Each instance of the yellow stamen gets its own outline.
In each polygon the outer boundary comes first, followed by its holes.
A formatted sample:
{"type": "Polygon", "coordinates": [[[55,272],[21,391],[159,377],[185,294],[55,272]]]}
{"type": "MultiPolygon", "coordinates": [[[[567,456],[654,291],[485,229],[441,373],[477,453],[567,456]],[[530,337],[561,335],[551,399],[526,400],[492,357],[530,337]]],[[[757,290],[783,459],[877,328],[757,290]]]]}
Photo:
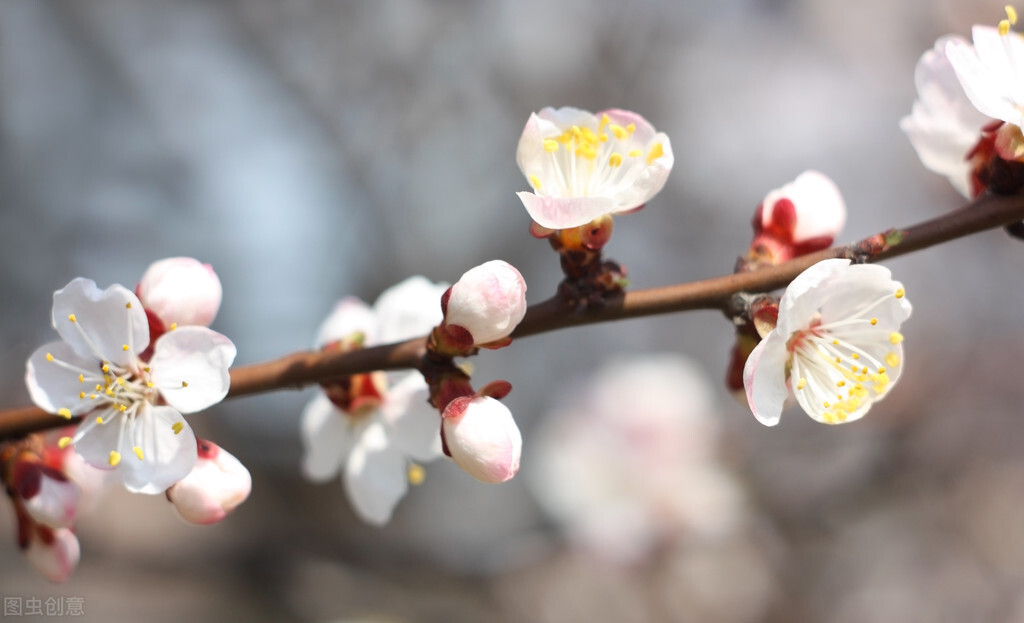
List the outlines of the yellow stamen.
{"type": "Polygon", "coordinates": [[[63,450],[67,448],[72,442],[72,437],[64,436],[59,439],[58,443],[58,447],[63,450]]]}
{"type": "Polygon", "coordinates": [[[899,364],[899,357],[895,352],[891,352],[885,356],[885,362],[888,366],[893,367],[897,367],[899,364]]]}
{"type": "Polygon", "coordinates": [[[1012,25],[1016,25],[1018,17],[1015,7],[1008,5],[1003,6],[1008,19],[1008,22],[1012,25]]]}
{"type": "Polygon", "coordinates": [[[70,322],[75,323],[77,322],[77,318],[76,318],[75,314],[71,313],[73,314],[69,314],[68,319],[70,322]]]}
{"type": "Polygon", "coordinates": [[[113,467],[119,464],[121,459],[121,455],[116,451],[111,451],[109,455],[108,464],[113,467]]]}
{"type": "Polygon", "coordinates": [[[846,385],[845,381],[841,380],[837,382],[837,386],[840,387],[842,387],[846,385]]]}
{"type": "Polygon", "coordinates": [[[131,302],[126,302],[125,307],[127,309],[131,309],[132,307],[132,306],[131,302]]]}
{"type": "Polygon", "coordinates": [[[551,139],[545,139],[543,144],[545,151],[550,152],[554,152],[558,150],[559,146],[558,141],[551,139]]]}
{"type": "Polygon", "coordinates": [[[536,190],[540,190],[541,188],[541,182],[539,178],[535,175],[531,175],[530,174],[529,179],[533,185],[536,190]]]}
{"type": "Polygon", "coordinates": [[[644,152],[640,149],[633,149],[628,152],[628,156],[633,158],[641,156],[644,152]]]}
{"type": "Polygon", "coordinates": [[[877,318],[873,318],[870,320],[870,324],[873,326],[877,324],[877,318]]]}
{"type": "Polygon", "coordinates": [[[408,482],[414,486],[417,486],[423,483],[425,479],[425,469],[421,466],[415,463],[410,463],[407,470],[408,482]]]}
{"type": "Polygon", "coordinates": [[[184,426],[183,422],[178,421],[180,422],[176,422],[172,425],[172,429],[175,435],[179,434],[182,430],[183,430],[184,426]]]}
{"type": "Polygon", "coordinates": [[[46,358],[48,362],[52,362],[54,359],[53,355],[50,353],[46,353],[46,358]]]}
{"type": "Polygon", "coordinates": [[[635,133],[636,128],[635,123],[631,123],[626,126],[626,130],[631,134],[635,133]]]}
{"type": "Polygon", "coordinates": [[[96,423],[101,425],[104,424],[104,420],[102,416],[97,416],[95,422],[96,420],[96,423]]]}
{"type": "Polygon", "coordinates": [[[857,360],[859,359],[859,354],[857,353],[852,353],[851,356],[852,359],[857,360]]]}
{"type": "Polygon", "coordinates": [[[66,419],[71,419],[72,415],[71,411],[67,408],[61,408],[56,412],[59,416],[66,419]]]}
{"type": "Polygon", "coordinates": [[[797,386],[797,390],[801,390],[806,386],[807,382],[806,378],[801,377],[798,381],[797,386]]]}
{"type": "Polygon", "coordinates": [[[898,344],[902,342],[904,338],[900,333],[896,332],[892,332],[889,337],[890,344],[898,344]]]}
{"type": "Polygon", "coordinates": [[[110,369],[108,364],[104,363],[104,364],[101,368],[102,372],[105,373],[109,372],[110,369]]]}
{"type": "Polygon", "coordinates": [[[133,450],[135,454],[140,461],[144,458],[142,448],[134,445],[133,450]]]}
{"type": "Polygon", "coordinates": [[[1001,36],[1006,36],[1010,31],[1011,23],[1006,19],[1002,19],[998,24],[998,31],[1001,36]]]}
{"type": "Polygon", "coordinates": [[[649,165],[659,158],[664,155],[663,147],[662,143],[659,142],[654,144],[647,156],[647,164],[649,165]]]}
{"type": "Polygon", "coordinates": [[[84,399],[86,395],[87,394],[83,391],[81,391],[79,395],[80,400],[81,399],[84,399]]]}
{"type": "Polygon", "coordinates": [[[182,385],[181,383],[182,388],[186,388],[188,387],[188,383],[186,381],[182,381],[182,385]]]}
{"type": "Polygon", "coordinates": [[[899,288],[895,293],[895,298],[900,299],[904,297],[905,295],[905,291],[903,288],[899,288]]]}
{"type": "Polygon", "coordinates": [[[622,165],[623,159],[621,154],[617,152],[611,154],[609,158],[609,165],[613,167],[618,167],[622,165]]]}
{"type": "MultiPolygon", "coordinates": [[[[169,328],[170,331],[175,331],[178,326],[178,324],[176,323],[172,323],[169,328]]],[[[149,371],[148,368],[146,369],[147,373],[149,371]]],[[[537,187],[539,188],[539,184],[537,187]]]]}
{"type": "Polygon", "coordinates": [[[613,124],[609,126],[609,127],[616,139],[623,140],[628,137],[629,134],[626,128],[620,125],[613,124]]]}
{"type": "Polygon", "coordinates": [[[127,352],[129,349],[129,348],[128,344],[124,344],[122,347],[122,350],[127,352]]]}
{"type": "Polygon", "coordinates": [[[85,379],[84,378],[84,374],[79,374],[78,379],[80,383],[84,383],[85,379]]]}

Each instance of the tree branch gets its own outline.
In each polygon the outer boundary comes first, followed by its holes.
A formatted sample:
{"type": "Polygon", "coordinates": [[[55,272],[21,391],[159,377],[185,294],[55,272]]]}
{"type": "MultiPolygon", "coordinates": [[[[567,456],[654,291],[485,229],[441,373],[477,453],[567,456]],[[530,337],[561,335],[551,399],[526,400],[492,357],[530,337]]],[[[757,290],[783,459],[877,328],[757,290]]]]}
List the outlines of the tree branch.
{"type": "MultiPolygon", "coordinates": [[[[716,309],[727,311],[732,297],[739,292],[768,292],[785,286],[809,266],[828,258],[848,258],[856,261],[875,262],[907,254],[982,231],[1024,221],[1024,197],[987,196],[946,214],[903,229],[884,232],[857,242],[806,255],[772,267],[692,282],[624,293],[606,300],[604,306],[578,312],[557,297],[532,305],[511,337],[520,338],[574,326],[699,309],[716,309]]],[[[347,352],[297,352],[272,361],[236,367],[231,370],[231,385],[228,398],[284,389],[294,389],[340,377],[377,370],[420,369],[426,353],[426,336],[404,342],[347,352]]],[[[68,421],[34,407],[23,407],[0,412],[0,441],[34,432],[67,425],[68,421]]]]}

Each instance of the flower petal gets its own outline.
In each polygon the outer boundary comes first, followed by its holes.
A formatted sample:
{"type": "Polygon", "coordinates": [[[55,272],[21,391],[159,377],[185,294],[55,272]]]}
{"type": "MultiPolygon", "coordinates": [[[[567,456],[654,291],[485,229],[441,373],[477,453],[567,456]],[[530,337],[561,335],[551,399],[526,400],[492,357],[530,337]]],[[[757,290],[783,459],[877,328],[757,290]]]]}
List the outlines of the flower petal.
{"type": "Polygon", "coordinates": [[[391,518],[395,506],[408,490],[406,458],[394,448],[389,446],[385,430],[381,422],[374,422],[367,428],[354,448],[345,467],[344,486],[355,511],[364,521],[379,526],[386,524],[391,518]]]}
{"type": "Polygon", "coordinates": [[[391,444],[405,455],[417,461],[429,461],[439,458],[442,454],[440,430],[441,420],[439,412],[427,402],[428,388],[420,373],[415,372],[406,375],[389,388],[382,410],[391,430],[389,436],[391,444]]]}
{"type": "Polygon", "coordinates": [[[755,417],[765,426],[773,426],[778,423],[786,400],[789,394],[786,378],[786,366],[789,356],[786,346],[787,334],[781,333],[776,329],[757,345],[748,357],[744,370],[744,382],[748,403],[755,417]]]}
{"type": "Polygon", "coordinates": [[[47,542],[37,535],[32,538],[25,553],[27,559],[44,577],[53,582],[63,582],[68,579],[80,560],[80,547],[76,536],[70,529],[64,528],[52,529],[52,538],[47,542]]]}
{"type": "Polygon", "coordinates": [[[168,326],[174,323],[181,326],[193,325],[210,326],[222,301],[222,287],[218,277],[209,264],[204,264],[191,257],[172,257],[152,263],[138,284],[137,293],[145,308],[153,312],[168,326]]]}
{"type": "Polygon", "coordinates": [[[435,283],[422,276],[412,276],[386,289],[378,298],[374,304],[373,311],[377,319],[379,330],[378,340],[384,344],[406,340],[425,335],[442,322],[443,318],[440,301],[449,285],[442,283],[435,283]]]}
{"type": "Polygon", "coordinates": [[[526,191],[522,191],[517,194],[532,219],[541,226],[553,229],[565,229],[581,226],[600,216],[613,212],[616,206],[616,200],[610,197],[585,197],[581,196],[573,197],[554,197],[542,196],[526,191]]]}
{"type": "Polygon", "coordinates": [[[150,364],[152,371],[152,381],[168,404],[184,413],[192,413],[206,408],[221,401],[226,396],[230,383],[229,368],[236,355],[236,348],[228,338],[205,327],[187,326],[166,333],[157,340],[150,364]]]}
{"type": "Polygon", "coordinates": [[[828,259],[817,263],[805,270],[792,281],[786,289],[779,303],[779,319],[777,330],[788,336],[793,331],[806,327],[813,316],[831,293],[818,287],[835,273],[850,265],[850,259],[828,259]]]}
{"type": "Polygon", "coordinates": [[[301,435],[305,450],[302,465],[304,474],[311,480],[319,482],[325,481],[338,475],[344,462],[348,457],[354,442],[361,430],[349,422],[345,414],[335,407],[323,392],[318,392],[303,410],[301,421],[301,435]]]}
{"type": "Polygon", "coordinates": [[[52,323],[62,338],[81,356],[111,362],[120,366],[126,366],[133,361],[134,356],[144,351],[149,343],[149,333],[148,322],[142,305],[132,292],[120,285],[113,285],[101,291],[92,280],[77,278],[53,295],[52,323]]]}
{"type": "Polygon", "coordinates": [[[56,414],[61,409],[68,409],[73,416],[86,413],[96,408],[96,403],[87,396],[81,399],[81,391],[91,392],[100,373],[98,360],[90,356],[84,357],[75,352],[72,347],[65,342],[51,342],[36,350],[28,359],[26,373],[26,384],[31,398],[35,404],[45,411],[56,414]]]}

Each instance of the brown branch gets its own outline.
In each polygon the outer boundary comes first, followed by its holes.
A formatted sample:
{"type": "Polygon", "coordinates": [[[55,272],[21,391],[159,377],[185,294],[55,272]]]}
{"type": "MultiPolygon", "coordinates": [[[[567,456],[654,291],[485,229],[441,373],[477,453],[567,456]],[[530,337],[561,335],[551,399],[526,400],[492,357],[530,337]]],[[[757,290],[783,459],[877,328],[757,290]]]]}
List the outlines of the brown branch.
{"type": "MultiPolygon", "coordinates": [[[[1024,196],[1006,197],[988,196],[943,215],[898,231],[897,243],[888,231],[848,245],[836,247],[800,257],[768,268],[681,284],[630,292],[608,300],[604,307],[577,313],[557,297],[530,306],[524,319],[513,334],[515,339],[568,327],[698,309],[727,309],[733,296],[741,292],[768,292],[785,286],[805,269],[823,259],[842,257],[866,261],[878,261],[903,255],[982,231],[1024,221],[1024,196]]],[[[292,389],[353,374],[378,370],[421,369],[426,352],[424,336],[403,342],[348,352],[297,352],[272,361],[236,367],[231,372],[231,385],[228,398],[284,389],[292,389]]],[[[21,436],[28,433],[66,425],[67,421],[34,407],[24,407],[0,412],[0,440],[21,436]]]]}

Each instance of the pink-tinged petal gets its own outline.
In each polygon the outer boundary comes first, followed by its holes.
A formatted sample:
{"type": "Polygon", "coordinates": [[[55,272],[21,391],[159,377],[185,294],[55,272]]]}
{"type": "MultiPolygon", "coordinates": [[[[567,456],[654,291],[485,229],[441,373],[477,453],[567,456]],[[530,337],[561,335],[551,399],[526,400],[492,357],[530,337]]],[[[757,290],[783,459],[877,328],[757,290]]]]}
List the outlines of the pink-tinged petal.
{"type": "Polygon", "coordinates": [[[401,341],[425,335],[442,322],[443,318],[440,301],[449,284],[435,283],[422,276],[412,276],[387,289],[379,296],[374,305],[373,310],[378,322],[380,343],[384,344],[401,341]]]}
{"type": "Polygon", "coordinates": [[[566,229],[581,226],[600,216],[611,213],[615,210],[617,203],[612,197],[554,197],[540,196],[530,192],[522,191],[517,194],[532,219],[539,225],[552,229],[566,229]]]}
{"type": "Polygon", "coordinates": [[[811,239],[821,237],[835,238],[844,226],[846,218],[845,202],[833,181],[822,173],[813,170],[809,170],[800,174],[794,181],[768,193],[762,202],[763,208],[761,213],[762,225],[766,229],[771,226],[775,210],[781,199],[788,199],[794,208],[794,220],[792,230],[788,232],[791,236],[791,242],[798,244],[811,239]]]}
{"type": "Polygon", "coordinates": [[[249,471],[235,457],[212,442],[199,440],[199,457],[193,470],[183,479],[174,484],[167,492],[167,496],[181,516],[189,522],[202,525],[218,522],[223,519],[247,498],[251,490],[252,482],[249,471]]]}
{"type": "Polygon", "coordinates": [[[79,487],[70,480],[51,477],[44,472],[40,477],[40,484],[38,492],[34,495],[24,500],[25,509],[34,520],[53,528],[69,528],[73,526],[78,510],[78,506],[81,495],[79,487]]]}
{"type": "Polygon", "coordinates": [[[62,409],[68,409],[71,415],[80,415],[96,408],[96,402],[87,396],[84,398],[79,397],[83,391],[92,392],[97,381],[102,383],[98,360],[91,357],[83,357],[78,354],[65,342],[52,342],[36,350],[28,359],[26,373],[26,384],[32,401],[43,410],[56,414],[62,409]],[[52,355],[52,362],[48,356],[52,355]]]}
{"type": "Polygon", "coordinates": [[[70,529],[61,528],[50,531],[45,528],[33,536],[25,553],[27,559],[44,577],[53,582],[63,582],[68,579],[80,560],[80,547],[76,536],[70,529]]]}
{"type": "Polygon", "coordinates": [[[390,427],[389,435],[390,443],[398,450],[407,456],[418,461],[430,461],[440,457],[442,453],[440,433],[441,417],[437,410],[426,401],[429,395],[428,387],[418,371],[406,375],[389,388],[386,400],[382,408],[384,416],[390,427]]]}
{"type": "Polygon", "coordinates": [[[137,288],[137,294],[144,307],[154,313],[169,327],[172,323],[182,326],[194,325],[209,326],[217,314],[222,298],[222,287],[219,279],[211,266],[189,257],[174,257],[154,262],[145,272],[137,288]]]}
{"type": "Polygon", "coordinates": [[[817,313],[831,292],[818,288],[823,282],[850,265],[850,259],[828,259],[817,263],[804,271],[791,282],[781,298],[779,306],[779,321],[776,330],[787,335],[796,330],[806,327],[815,313],[817,313]]]}
{"type": "Polygon", "coordinates": [[[789,356],[786,347],[787,336],[775,330],[757,345],[747,359],[743,375],[748,404],[755,417],[765,426],[773,426],[778,423],[786,400],[789,394],[786,377],[786,366],[789,356]]]}
{"type": "Polygon", "coordinates": [[[199,411],[219,402],[226,396],[230,383],[229,369],[236,355],[236,348],[228,338],[205,327],[187,326],[166,333],[157,340],[151,361],[152,381],[168,404],[184,414],[199,411]]]}
{"type": "MultiPolygon", "coordinates": [[[[620,109],[610,109],[596,113],[595,118],[600,119],[603,115],[607,115],[612,123],[625,127],[633,124],[635,128],[633,135],[638,142],[645,145],[651,143],[658,135],[654,127],[643,116],[631,111],[620,109]]],[[[661,137],[666,137],[662,133],[661,137]]]]}
{"type": "Polygon", "coordinates": [[[351,451],[352,446],[362,431],[363,426],[350,420],[343,412],[333,405],[323,392],[319,392],[306,406],[301,417],[301,434],[304,450],[302,468],[306,477],[313,481],[322,482],[337,476],[351,451]]]}
{"type": "Polygon", "coordinates": [[[76,278],[63,288],[54,293],[52,319],[53,325],[63,339],[82,357],[92,357],[122,366],[126,366],[133,361],[135,356],[145,350],[149,343],[149,329],[145,311],[138,299],[132,292],[120,285],[113,285],[101,292],[93,281],[82,278],[76,278]]]}
{"type": "Polygon", "coordinates": [[[356,334],[362,334],[367,345],[379,344],[379,326],[377,318],[370,306],[358,298],[352,297],[346,297],[337,303],[329,316],[320,327],[316,341],[317,347],[322,347],[332,342],[350,337],[356,334]]]}
{"type": "Polygon", "coordinates": [[[646,143],[643,149],[646,158],[656,144],[660,146],[662,154],[643,167],[635,177],[626,177],[620,184],[620,188],[613,195],[617,205],[613,213],[622,213],[631,211],[644,205],[663,189],[674,163],[674,156],[669,139],[664,133],[658,133],[650,142],[646,143]]]}
{"type": "Polygon", "coordinates": [[[509,336],[524,316],[526,309],[525,293],[527,288],[525,281],[517,269],[505,261],[493,260],[468,270],[451,289],[446,308],[445,323],[465,328],[472,336],[474,344],[481,345],[509,336]]]}
{"type": "Polygon", "coordinates": [[[490,483],[504,482],[515,476],[519,469],[522,444],[521,434],[508,408],[502,403],[490,397],[462,397],[450,402],[443,415],[444,440],[452,458],[460,468],[481,482],[490,483]]]}
{"type": "Polygon", "coordinates": [[[381,527],[390,520],[395,506],[408,490],[407,459],[394,448],[389,446],[387,435],[381,422],[374,422],[367,427],[352,452],[345,466],[343,478],[345,489],[354,509],[362,520],[381,527]]]}

